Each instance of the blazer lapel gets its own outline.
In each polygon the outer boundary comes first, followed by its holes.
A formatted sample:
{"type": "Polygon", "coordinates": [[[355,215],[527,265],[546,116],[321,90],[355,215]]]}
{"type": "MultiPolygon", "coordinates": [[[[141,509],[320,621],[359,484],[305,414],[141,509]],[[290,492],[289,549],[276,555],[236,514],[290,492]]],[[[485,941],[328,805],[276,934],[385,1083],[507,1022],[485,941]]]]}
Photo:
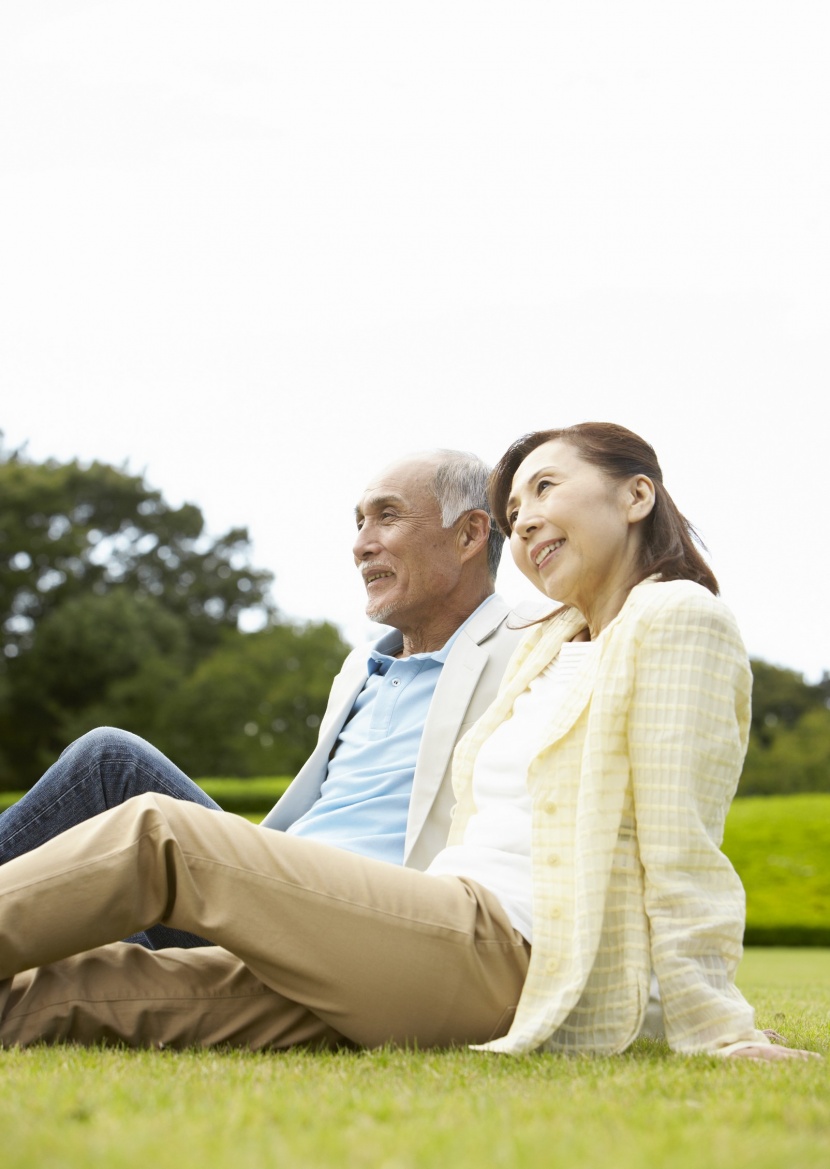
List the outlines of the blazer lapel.
{"type": "Polygon", "coordinates": [[[510,613],[510,609],[500,597],[494,596],[481,613],[475,616],[456,638],[444,663],[430,704],[417,759],[407,824],[404,857],[406,863],[430,813],[452,759],[452,755],[473,696],[489,657],[488,651],[480,644],[493,634],[510,613]]]}
{"type": "Polygon", "coordinates": [[[422,829],[440,788],[444,776],[451,762],[452,754],[466,712],[488,657],[487,652],[474,642],[459,637],[442,669],[430,706],[425,725],[415,771],[407,825],[404,859],[405,863],[422,829]]]}

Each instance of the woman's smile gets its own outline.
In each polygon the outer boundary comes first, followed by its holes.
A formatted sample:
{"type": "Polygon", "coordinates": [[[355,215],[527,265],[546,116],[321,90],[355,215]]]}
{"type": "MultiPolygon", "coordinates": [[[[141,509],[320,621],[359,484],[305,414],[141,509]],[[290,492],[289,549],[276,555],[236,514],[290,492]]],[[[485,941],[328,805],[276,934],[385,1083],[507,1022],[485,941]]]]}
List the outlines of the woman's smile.
{"type": "Polygon", "coordinates": [[[533,562],[539,568],[549,561],[549,557],[553,557],[565,543],[565,539],[557,539],[557,540],[545,542],[535,547],[532,553],[533,562]]]}
{"type": "Polygon", "coordinates": [[[507,506],[511,551],[517,566],[539,590],[555,601],[576,607],[587,620],[593,637],[616,615],[637,574],[641,541],[640,520],[650,511],[652,495],[645,507],[641,491],[643,477],[616,479],[581,456],[575,446],[562,439],[553,439],[533,449],[515,470],[507,506]]]}

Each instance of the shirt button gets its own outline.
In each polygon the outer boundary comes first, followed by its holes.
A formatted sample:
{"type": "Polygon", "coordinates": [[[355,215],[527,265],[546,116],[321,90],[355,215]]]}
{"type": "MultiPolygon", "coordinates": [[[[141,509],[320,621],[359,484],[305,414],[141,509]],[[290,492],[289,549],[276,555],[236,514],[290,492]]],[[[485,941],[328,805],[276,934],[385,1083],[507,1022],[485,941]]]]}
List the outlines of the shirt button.
{"type": "Polygon", "coordinates": [[[546,972],[550,974],[554,974],[559,968],[559,961],[555,958],[549,958],[546,963],[546,972]]]}
{"type": "Polygon", "coordinates": [[[559,865],[560,861],[559,855],[555,853],[550,853],[547,858],[547,863],[551,866],[555,866],[559,865]]]}
{"type": "Polygon", "coordinates": [[[556,803],[553,799],[549,799],[544,802],[543,809],[547,814],[553,814],[557,811],[557,807],[556,803]]]}
{"type": "Polygon", "coordinates": [[[395,677],[392,681],[392,685],[397,687],[400,683],[400,679],[396,678],[395,677]]]}
{"type": "Polygon", "coordinates": [[[561,906],[557,905],[552,905],[549,910],[549,915],[551,919],[557,920],[562,917],[562,911],[561,906]]]}

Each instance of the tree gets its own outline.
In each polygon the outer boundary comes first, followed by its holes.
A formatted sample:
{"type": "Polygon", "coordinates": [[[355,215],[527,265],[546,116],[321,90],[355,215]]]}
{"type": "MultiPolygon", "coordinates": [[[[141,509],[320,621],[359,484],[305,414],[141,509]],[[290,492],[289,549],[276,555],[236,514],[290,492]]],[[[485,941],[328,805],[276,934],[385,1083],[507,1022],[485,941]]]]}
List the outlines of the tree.
{"type": "Polygon", "coordinates": [[[753,676],[752,727],[762,742],[769,744],[773,739],[777,728],[793,728],[808,710],[828,706],[828,674],[819,684],[809,684],[796,671],[780,667],[756,659],[751,662],[753,676]]]}
{"type": "Polygon", "coordinates": [[[186,676],[189,656],[187,623],[179,615],[169,612],[159,600],[120,588],[103,595],[92,593],[75,596],[50,611],[38,624],[30,648],[9,663],[12,700],[7,706],[7,719],[0,719],[8,763],[26,786],[37,778],[71,740],[98,724],[116,725],[151,738],[159,708],[169,701],[186,676]]]}
{"type": "Polygon", "coordinates": [[[753,659],[753,710],[749,747],[738,791],[739,795],[785,794],[799,792],[830,791],[830,677],[826,673],[820,683],[810,684],[797,672],[753,659]]]}
{"type": "Polygon", "coordinates": [[[224,645],[198,666],[172,697],[155,741],[189,774],[223,776],[295,774],[313,749],[333,676],[349,649],[333,625],[319,624],[275,626],[260,632],[226,638],[224,645]]]}
{"type": "Polygon", "coordinates": [[[193,503],[171,508],[157,491],[147,486],[142,476],[96,462],[88,466],[51,460],[41,464],[27,460],[23,451],[7,452],[0,446],[0,643],[8,661],[31,648],[39,622],[70,599],[86,594],[103,595],[115,589],[127,589],[132,595],[154,598],[187,623],[189,649],[195,661],[218,644],[222,628],[235,628],[242,610],[258,608],[266,619],[274,615],[268,592],[273,575],[253,568],[247,563],[248,532],[239,527],[214,540],[207,537],[202,513],[193,503]]]}
{"type": "Polygon", "coordinates": [[[29,461],[23,451],[6,452],[0,449],[0,788],[28,787],[72,739],[99,724],[117,725],[150,739],[194,775],[293,771],[311,750],[331,678],[348,649],[332,626],[280,624],[268,590],[272,574],[249,565],[247,530],[237,527],[216,540],[206,536],[201,511],[191,503],[174,509],[140,477],[107,465],[29,461]],[[258,609],[262,632],[243,634],[237,625],[241,612],[258,609]]]}
{"type": "Polygon", "coordinates": [[[769,745],[764,746],[758,737],[751,735],[748,753],[739,787],[739,794],[743,796],[799,793],[804,792],[830,792],[830,709],[814,708],[807,711],[794,727],[781,727],[769,745]]]}

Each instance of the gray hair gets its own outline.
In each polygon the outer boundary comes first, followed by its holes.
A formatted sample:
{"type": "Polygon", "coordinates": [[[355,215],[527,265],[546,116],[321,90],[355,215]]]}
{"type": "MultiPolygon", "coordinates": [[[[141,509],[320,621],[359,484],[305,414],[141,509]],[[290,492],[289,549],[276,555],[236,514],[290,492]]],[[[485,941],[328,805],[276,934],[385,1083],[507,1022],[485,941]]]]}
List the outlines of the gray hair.
{"type": "Polygon", "coordinates": [[[434,452],[439,461],[431,485],[431,490],[440,508],[444,528],[449,528],[467,511],[484,510],[490,518],[490,530],[488,542],[487,559],[489,575],[495,580],[501,557],[505,538],[494,522],[488,500],[487,489],[491,469],[477,456],[469,452],[440,449],[434,452]]]}

